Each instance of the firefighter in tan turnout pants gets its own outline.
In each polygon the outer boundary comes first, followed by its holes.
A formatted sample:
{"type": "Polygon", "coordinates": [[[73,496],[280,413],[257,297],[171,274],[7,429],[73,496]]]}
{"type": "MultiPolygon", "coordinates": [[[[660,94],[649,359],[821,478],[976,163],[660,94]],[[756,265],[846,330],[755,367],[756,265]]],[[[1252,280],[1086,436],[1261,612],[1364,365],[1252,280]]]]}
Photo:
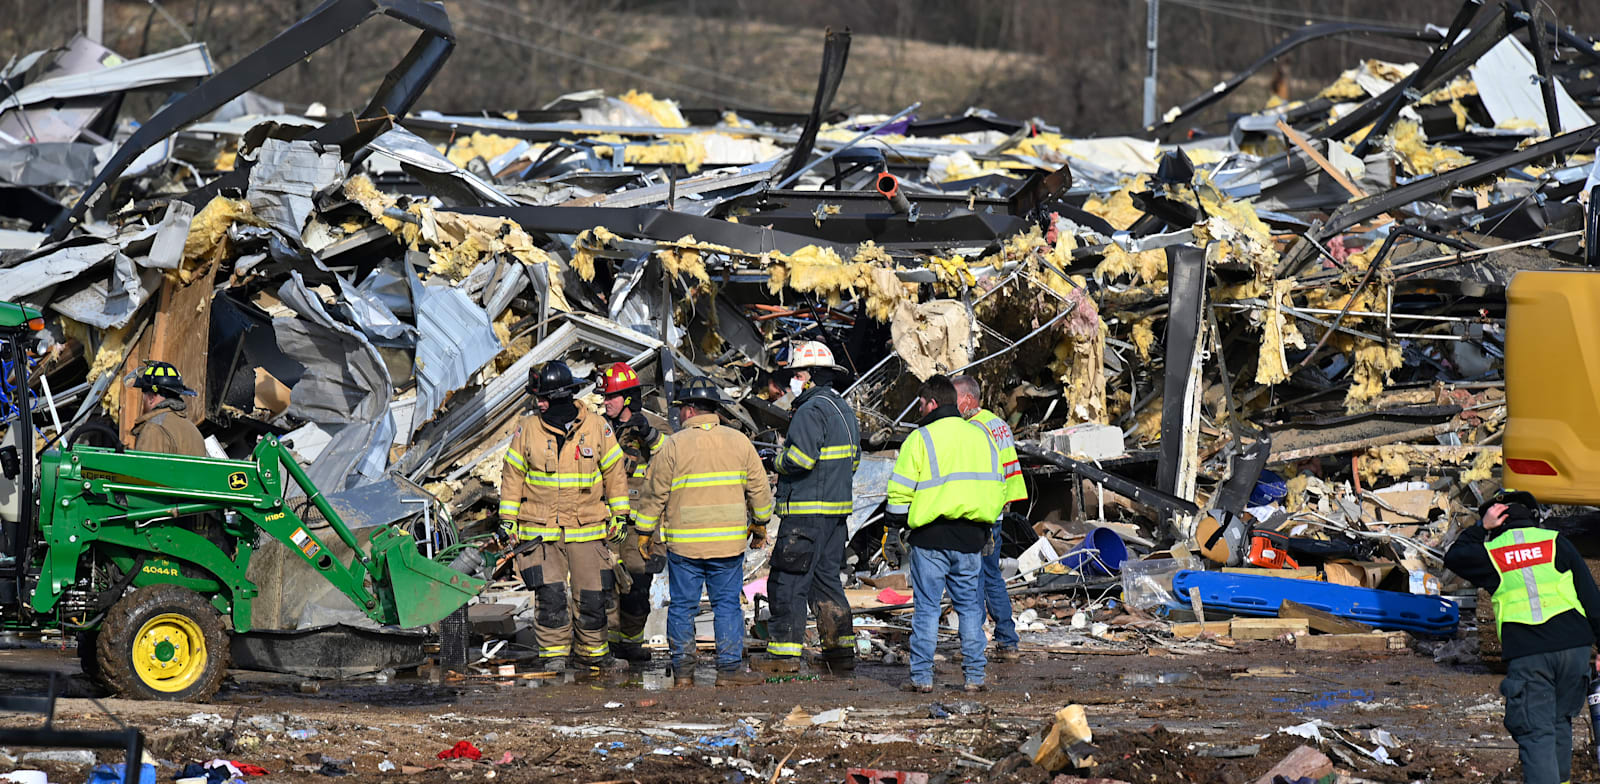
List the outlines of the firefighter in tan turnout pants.
{"type": "Polygon", "coordinates": [[[614,556],[606,543],[608,531],[627,518],[630,511],[627,480],[620,447],[609,426],[574,400],[575,385],[569,366],[554,360],[529,376],[540,414],[523,419],[504,457],[499,514],[504,535],[515,540],[515,566],[526,587],[534,593],[537,650],[547,672],[565,669],[569,656],[584,665],[609,670],[626,669],[627,664],[611,655],[607,639],[608,630],[616,626],[614,556]]]}

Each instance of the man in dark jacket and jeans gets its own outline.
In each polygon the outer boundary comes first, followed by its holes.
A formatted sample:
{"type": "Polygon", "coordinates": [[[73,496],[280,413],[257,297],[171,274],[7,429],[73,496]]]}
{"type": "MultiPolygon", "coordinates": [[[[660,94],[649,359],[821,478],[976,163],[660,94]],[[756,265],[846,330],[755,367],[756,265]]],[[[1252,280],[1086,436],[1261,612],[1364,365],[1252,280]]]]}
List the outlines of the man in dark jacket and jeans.
{"type": "Polygon", "coordinates": [[[1508,673],[1499,688],[1506,701],[1504,725],[1517,742],[1524,784],[1561,784],[1570,781],[1572,736],[1571,721],[1582,709],[1594,663],[1591,652],[1600,634],[1600,591],[1574,545],[1556,532],[1538,527],[1536,500],[1527,492],[1504,492],[1487,504],[1480,525],[1464,530],[1444,557],[1447,568],[1491,594],[1508,673]]]}
{"type": "Polygon", "coordinates": [[[856,646],[850,609],[840,577],[848,537],[847,520],[853,508],[853,476],[860,459],[860,435],[854,411],[831,384],[844,370],[836,364],[831,351],[818,341],[801,343],[790,356],[791,389],[798,392],[784,448],[773,462],[778,477],[774,511],[781,519],[770,563],[768,594],[771,610],[766,658],[751,661],[754,667],[779,674],[800,671],[808,605],[815,613],[823,649],[823,662],[832,673],[841,674],[854,670],[856,646]]]}

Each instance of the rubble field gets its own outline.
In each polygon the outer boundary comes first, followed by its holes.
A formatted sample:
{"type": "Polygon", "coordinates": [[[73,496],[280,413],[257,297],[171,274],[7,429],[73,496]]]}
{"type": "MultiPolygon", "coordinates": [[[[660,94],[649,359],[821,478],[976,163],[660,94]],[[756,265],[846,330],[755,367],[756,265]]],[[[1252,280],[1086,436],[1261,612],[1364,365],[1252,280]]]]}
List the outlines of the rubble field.
{"type": "MultiPolygon", "coordinates": [[[[1297,652],[1279,642],[1256,642],[1222,656],[1030,656],[1018,664],[991,664],[995,691],[975,696],[945,687],[928,696],[897,692],[904,668],[861,664],[855,678],[650,691],[633,684],[572,683],[536,687],[486,682],[430,684],[411,677],[379,685],[369,679],[322,683],[317,695],[301,694],[296,680],[238,672],[213,704],[195,706],[101,699],[101,705],[147,733],[151,754],[170,763],[224,757],[263,766],[275,781],[325,781],[316,771],[328,759],[363,780],[377,777],[385,760],[397,767],[383,777],[418,782],[720,782],[769,780],[781,759],[794,772],[782,781],[840,782],[850,767],[950,773],[946,781],[1002,782],[1049,781],[1038,769],[991,774],[992,765],[1012,754],[1061,704],[1084,704],[1098,751],[1093,776],[1130,782],[1251,782],[1300,745],[1321,746],[1356,781],[1494,782],[1514,779],[1515,750],[1499,725],[1498,678],[1479,666],[1443,666],[1410,651],[1375,657],[1297,652]],[[1381,729],[1393,735],[1393,766],[1379,764],[1335,738],[1334,731],[1370,750],[1366,734],[1381,729]],[[441,762],[435,755],[465,739],[483,751],[480,762],[441,762]],[[1324,743],[1285,733],[1283,729],[1321,720],[1324,743]],[[841,719],[812,724],[818,715],[849,707],[841,719]],[[308,728],[317,732],[302,741],[287,734],[308,728]]],[[[87,699],[66,699],[57,707],[57,724],[78,728],[112,726],[87,699]]],[[[958,683],[953,664],[941,663],[935,682],[958,683]]],[[[1592,758],[1580,752],[1577,771],[1593,770],[1592,758]]],[[[1587,727],[1579,728],[1575,747],[1587,749],[1587,727]]],[[[30,683],[12,680],[5,691],[27,690],[30,683]]]]}
{"type": "MultiPolygon", "coordinates": [[[[1253,64],[1122,135],[1070,137],[1046,118],[835,105],[850,68],[850,31],[819,29],[817,89],[808,112],[688,103],[652,93],[583,91],[528,105],[417,112],[415,102],[459,42],[446,6],[421,0],[328,0],[255,52],[220,65],[201,42],[130,58],[84,36],[12,57],[0,72],[0,297],[44,314],[31,353],[0,363],[0,374],[28,381],[33,404],[0,399],[4,423],[42,444],[126,441],[145,401],[126,381],[150,359],[172,363],[196,394],[185,404],[213,459],[244,462],[264,438],[286,446],[327,505],[290,490],[285,507],[341,561],[373,534],[487,582],[467,607],[420,631],[380,626],[306,563],[315,550],[263,537],[249,564],[252,629],[232,629],[230,679],[213,704],[120,701],[75,668],[73,651],[142,573],[192,578],[196,563],[85,562],[48,613],[13,595],[0,612],[5,631],[0,692],[21,698],[66,685],[53,728],[140,726],[163,781],[214,758],[261,766],[274,781],[337,777],[586,782],[1027,782],[1514,781],[1514,749],[1500,724],[1499,647],[1488,599],[1444,568],[1443,555],[1502,486],[1530,489],[1552,504],[1549,519],[1600,569],[1600,518],[1571,478],[1593,475],[1600,455],[1549,425],[1592,421],[1594,392],[1566,358],[1585,355],[1600,248],[1600,43],[1539,4],[1469,2],[1427,27],[1327,22],[1292,28],[1253,64]],[[793,402],[785,357],[807,340],[826,345],[862,435],[843,573],[861,666],[852,680],[825,671],[755,686],[664,688],[666,579],[655,577],[644,637],[656,660],[617,684],[539,671],[532,596],[495,546],[504,453],[531,400],[529,372],[562,359],[580,380],[580,404],[600,412],[603,370],[626,361],[643,383],[638,417],[672,433],[675,393],[691,377],[708,377],[731,402],[721,414],[769,460],[783,450],[793,402]],[[882,547],[888,479],[922,381],[936,374],[970,375],[1015,437],[1028,501],[1011,504],[998,546],[1025,658],[991,664],[991,693],[903,695],[911,589],[882,547]],[[363,107],[304,106],[270,94],[270,78],[380,16],[414,40],[363,107]],[[1354,59],[1335,81],[1295,95],[1287,79],[1254,111],[1223,114],[1219,102],[1310,41],[1350,36],[1382,41],[1392,57],[1354,59]]],[[[769,545],[746,554],[742,601],[751,655],[765,647],[769,545]]],[[[47,770],[58,784],[85,777],[85,756],[33,757],[14,747],[0,762],[47,770]]],[[[7,594],[26,594],[41,553],[0,553],[7,594]]],[[[1596,773],[1586,725],[1577,744],[1581,772],[1596,773]]],[[[712,644],[710,611],[696,618],[702,651],[712,644]]],[[[218,764],[219,780],[261,774],[218,764]]]]}

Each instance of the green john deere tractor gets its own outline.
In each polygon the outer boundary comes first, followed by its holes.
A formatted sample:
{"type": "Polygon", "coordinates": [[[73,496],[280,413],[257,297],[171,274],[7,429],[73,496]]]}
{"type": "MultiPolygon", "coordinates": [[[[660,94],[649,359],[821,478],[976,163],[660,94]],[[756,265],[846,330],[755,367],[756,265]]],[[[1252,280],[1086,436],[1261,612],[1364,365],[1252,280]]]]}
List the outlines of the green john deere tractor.
{"type": "MultiPolygon", "coordinates": [[[[32,422],[26,414],[11,420],[0,449],[0,628],[77,631],[86,672],[126,697],[203,702],[219,689],[229,658],[229,635],[252,630],[252,601],[259,591],[245,573],[264,536],[280,541],[378,624],[411,629],[436,623],[468,602],[485,582],[423,555],[413,535],[395,525],[374,529],[365,548],[275,436],[262,438],[247,461],[178,456],[73,444],[52,445],[36,455],[32,422]],[[353,555],[348,564],[340,561],[284,497],[292,481],[353,555]]],[[[41,313],[23,306],[0,302],[0,359],[9,360],[13,371],[0,381],[20,411],[28,412],[27,347],[43,327],[41,313]]]]}

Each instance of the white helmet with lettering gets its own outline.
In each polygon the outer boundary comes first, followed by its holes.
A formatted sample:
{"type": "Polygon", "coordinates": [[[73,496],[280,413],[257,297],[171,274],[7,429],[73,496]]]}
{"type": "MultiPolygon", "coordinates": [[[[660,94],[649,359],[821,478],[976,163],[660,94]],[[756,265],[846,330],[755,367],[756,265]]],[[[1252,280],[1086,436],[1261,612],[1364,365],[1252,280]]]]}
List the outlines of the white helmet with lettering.
{"type": "Polygon", "coordinates": [[[809,368],[827,368],[841,371],[845,370],[837,364],[832,351],[823,343],[816,341],[805,341],[796,346],[790,356],[789,369],[794,370],[809,368]]]}

